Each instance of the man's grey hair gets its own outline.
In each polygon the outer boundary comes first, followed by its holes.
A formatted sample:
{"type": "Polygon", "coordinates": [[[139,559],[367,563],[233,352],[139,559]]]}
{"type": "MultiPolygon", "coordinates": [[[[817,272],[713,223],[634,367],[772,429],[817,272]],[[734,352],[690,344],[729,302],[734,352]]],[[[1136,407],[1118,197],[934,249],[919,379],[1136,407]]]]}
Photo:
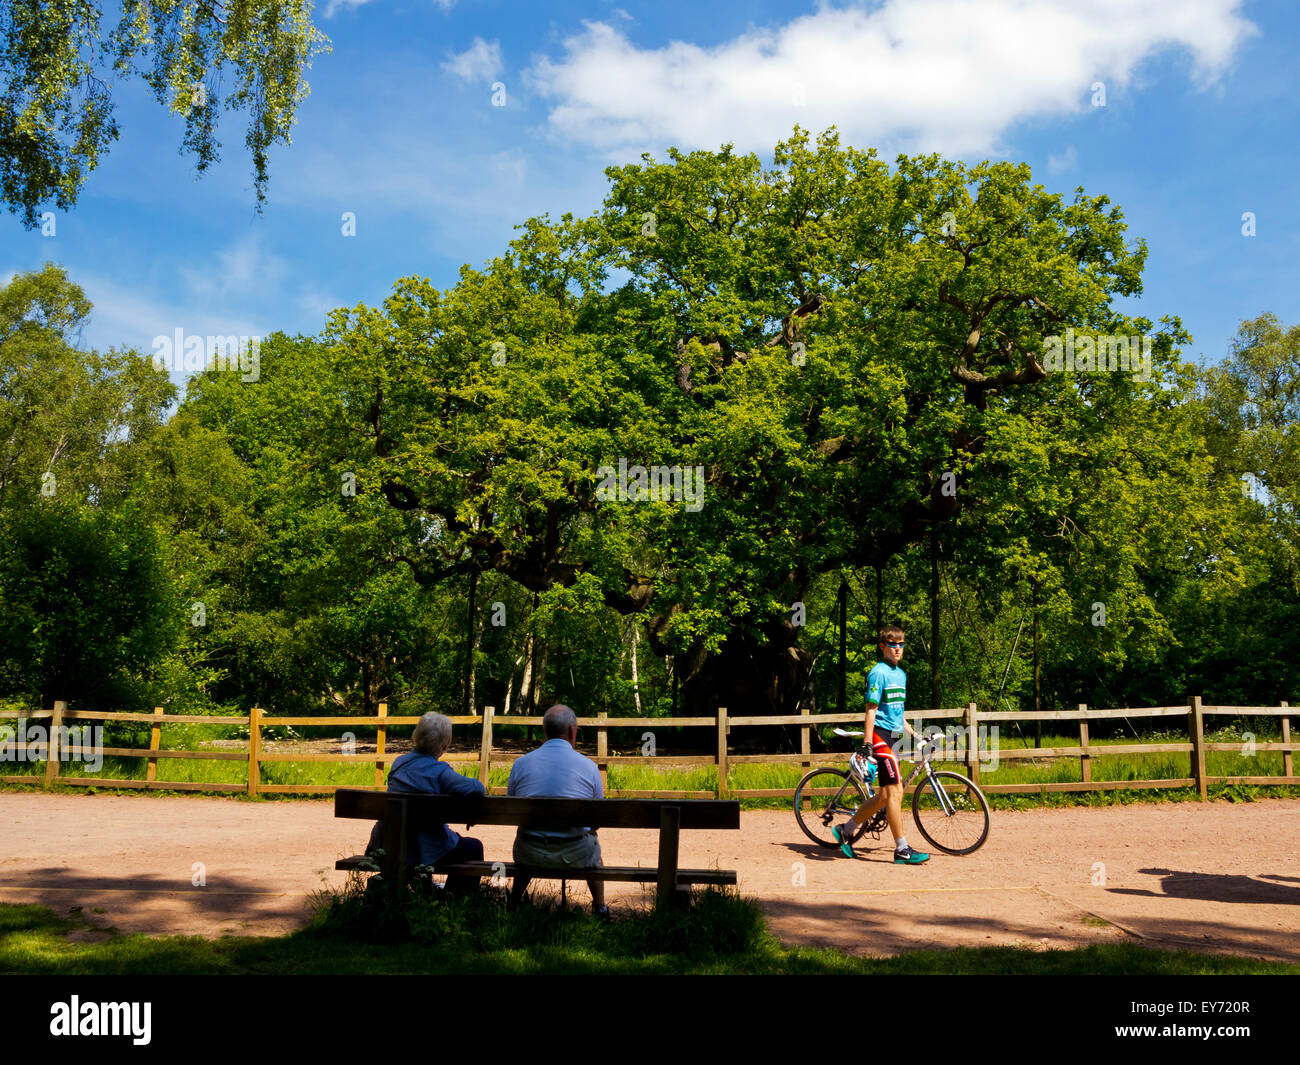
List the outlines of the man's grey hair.
{"type": "Polygon", "coordinates": [[[437,712],[428,712],[421,716],[412,734],[413,743],[417,751],[439,757],[450,744],[452,732],[452,723],[450,718],[437,712]]]}
{"type": "Polygon", "coordinates": [[[575,712],[568,706],[561,704],[556,704],[546,711],[543,718],[543,724],[544,732],[547,738],[567,738],[569,731],[577,725],[575,712]]]}

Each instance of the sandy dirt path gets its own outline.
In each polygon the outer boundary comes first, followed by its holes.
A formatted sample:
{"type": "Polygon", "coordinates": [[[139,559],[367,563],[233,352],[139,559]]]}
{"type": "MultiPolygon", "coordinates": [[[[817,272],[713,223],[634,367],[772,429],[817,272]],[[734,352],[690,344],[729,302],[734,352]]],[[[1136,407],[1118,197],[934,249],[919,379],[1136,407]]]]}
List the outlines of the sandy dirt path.
{"type": "MultiPolygon", "coordinates": [[[[808,843],[788,811],[743,811],[740,832],[687,832],[682,835],[682,865],[738,869],[741,892],[759,898],[770,914],[773,930],[787,943],[835,947],[856,953],[889,954],[916,948],[1015,944],[1057,947],[1116,941],[1236,953],[1300,962],[1300,800],[1274,799],[1249,804],[1189,803],[995,812],[989,841],[976,855],[960,858],[936,855],[923,866],[894,866],[889,849],[876,844],[853,861],[808,843]]],[[[0,902],[39,902],[65,914],[76,909],[93,923],[152,934],[281,934],[304,924],[312,890],[344,883],[333,860],[360,851],[368,831],[364,823],[336,820],[329,801],[251,802],[221,798],[0,793],[0,902]]],[[[658,838],[655,832],[606,830],[600,834],[607,863],[654,865],[658,838]]],[[[513,828],[476,827],[489,859],[509,857],[513,828]]],[[[641,888],[610,889],[615,907],[640,901],[641,888]]],[[[908,821],[910,843],[923,843],[908,821]]],[[[571,892],[585,901],[585,885],[571,892]]]]}

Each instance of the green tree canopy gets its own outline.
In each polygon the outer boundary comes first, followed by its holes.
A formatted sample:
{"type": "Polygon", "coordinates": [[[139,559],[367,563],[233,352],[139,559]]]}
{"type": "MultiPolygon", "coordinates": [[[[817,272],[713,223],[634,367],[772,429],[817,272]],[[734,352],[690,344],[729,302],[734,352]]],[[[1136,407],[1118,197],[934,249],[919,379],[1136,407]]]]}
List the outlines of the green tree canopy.
{"type": "Polygon", "coordinates": [[[134,350],[86,351],[80,347],[80,330],[92,306],[60,267],[48,263],[42,271],[17,276],[0,290],[0,689],[46,699],[121,698],[152,670],[176,640],[180,621],[150,505],[156,483],[152,451],[175,391],[165,375],[134,350]]]}
{"type": "Polygon", "coordinates": [[[1079,630],[1095,600],[1115,619],[1097,648],[1121,662],[1134,632],[1148,644],[1168,636],[1147,581],[1164,566],[1195,565],[1208,551],[1196,538],[1214,525],[1203,450],[1172,414],[1182,331],[1174,319],[1155,339],[1150,372],[1048,373],[1043,345],[1068,329],[1091,334],[1151,334],[1152,322],[1117,315],[1111,299],[1139,292],[1144,245],[1127,243],[1121,213],[1103,196],[1047,194],[1024,166],[902,157],[892,170],[871,154],[799,132],[776,149],[772,170],[727,148],[613,169],[605,207],[588,219],[530,220],[507,252],[442,294],[420,278],[403,279],[382,308],[335,312],[321,350],[296,355],[291,417],[279,419],[273,435],[325,484],[350,470],[361,494],[381,498],[407,519],[389,550],[426,585],[476,571],[494,571],[537,593],[588,584],[609,608],[643,616],[654,652],[685,655],[693,701],[788,706],[805,683],[809,657],[791,612],[820,575],[883,564],[938,528],[951,547],[960,537],[984,562],[985,579],[1037,584],[1060,621],[1079,630]],[[705,469],[703,508],[661,500],[633,504],[599,498],[603,470],[618,464],[705,469]],[[1057,550],[1061,523],[1084,532],[1090,550],[1057,550]],[[1190,524],[1173,529],[1153,517],[1165,505],[1181,507],[1190,524]]]}

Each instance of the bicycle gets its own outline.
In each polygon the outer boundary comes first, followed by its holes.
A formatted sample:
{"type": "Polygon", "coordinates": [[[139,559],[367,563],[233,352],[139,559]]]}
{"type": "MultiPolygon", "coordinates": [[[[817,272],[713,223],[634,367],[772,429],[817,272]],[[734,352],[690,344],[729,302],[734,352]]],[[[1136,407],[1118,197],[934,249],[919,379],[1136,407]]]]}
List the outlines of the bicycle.
{"type": "MultiPolygon", "coordinates": [[[[934,745],[923,741],[921,758],[902,785],[905,789],[922,773],[926,778],[913,792],[912,813],[919,832],[931,846],[949,855],[972,854],[987,841],[991,814],[985,797],[975,783],[957,772],[933,769],[930,760],[934,745]]],[[[813,769],[801,779],[794,793],[795,817],[806,836],[823,847],[834,848],[840,845],[830,831],[872,798],[870,767],[874,760],[866,749],[850,757],[850,768],[842,770],[827,766],[813,769]],[[858,768],[866,762],[867,772],[858,768]]],[[[870,831],[877,840],[887,825],[887,812],[883,807],[868,821],[860,825],[849,841],[853,843],[870,831]]],[[[836,728],[834,734],[847,737],[863,736],[863,732],[849,732],[836,728]]]]}

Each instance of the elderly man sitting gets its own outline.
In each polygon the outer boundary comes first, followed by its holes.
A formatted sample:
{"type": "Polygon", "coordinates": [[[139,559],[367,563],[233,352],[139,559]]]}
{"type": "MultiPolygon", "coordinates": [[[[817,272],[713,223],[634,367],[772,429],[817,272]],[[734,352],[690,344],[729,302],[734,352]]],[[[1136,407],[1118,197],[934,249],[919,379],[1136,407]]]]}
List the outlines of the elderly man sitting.
{"type": "MultiPolygon", "coordinates": [[[[594,762],[575,750],[578,728],[574,711],[561,703],[545,711],[543,726],[547,740],[536,750],[517,759],[512,766],[506,794],[523,797],[561,797],[587,799],[603,799],[603,787],[599,771],[594,762]]],[[[515,863],[550,868],[570,866],[576,868],[600,867],[603,863],[596,831],[588,827],[575,827],[566,831],[544,831],[522,828],[518,830],[513,851],[515,863]]],[[[587,880],[593,901],[593,912],[598,916],[608,916],[602,880],[587,880]]],[[[527,877],[516,877],[513,892],[515,900],[521,897],[529,882],[527,877]]]]}
{"type": "MultiPolygon", "coordinates": [[[[400,793],[483,795],[485,787],[478,781],[464,776],[440,758],[450,746],[452,727],[451,719],[434,711],[420,717],[412,735],[415,750],[400,756],[391,765],[388,778],[388,792],[400,793]]],[[[452,864],[483,860],[483,845],[479,839],[460,836],[444,824],[439,828],[423,829],[417,832],[412,845],[408,847],[408,865],[452,864]]],[[[446,888],[450,891],[470,891],[476,886],[478,878],[473,876],[448,877],[446,888]]],[[[370,853],[382,846],[382,823],[376,823],[366,851],[370,853]]]]}

